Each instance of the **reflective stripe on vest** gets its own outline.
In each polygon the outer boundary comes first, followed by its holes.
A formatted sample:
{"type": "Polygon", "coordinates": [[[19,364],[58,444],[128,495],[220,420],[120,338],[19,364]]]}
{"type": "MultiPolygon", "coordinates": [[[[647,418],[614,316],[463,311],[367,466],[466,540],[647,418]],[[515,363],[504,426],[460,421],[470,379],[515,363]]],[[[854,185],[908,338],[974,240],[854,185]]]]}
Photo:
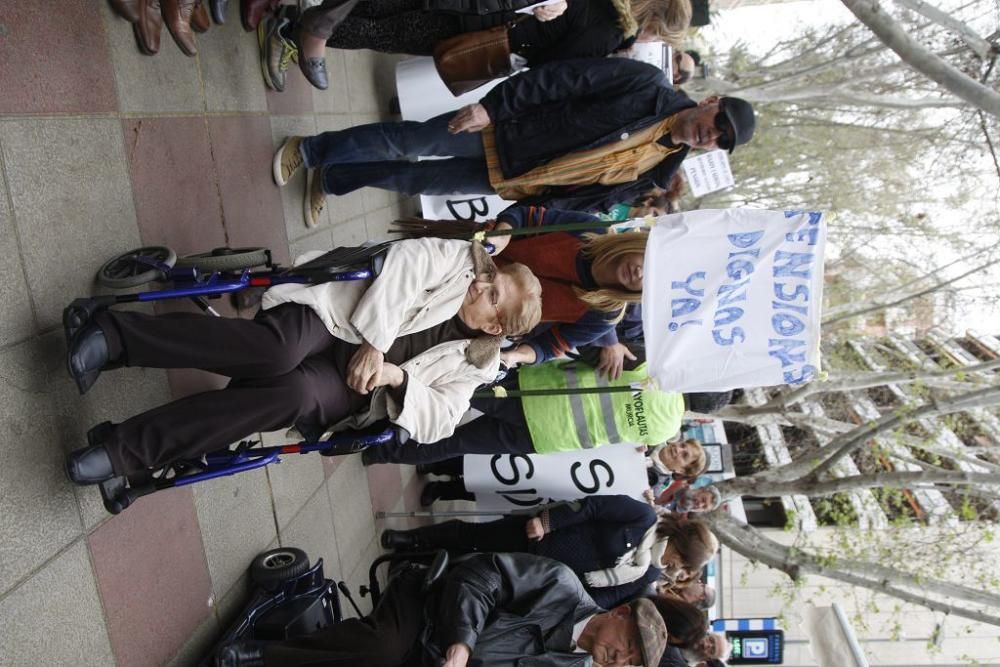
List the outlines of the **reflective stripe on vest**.
{"type": "MultiPolygon", "coordinates": [[[[610,393],[601,393],[599,396],[601,408],[601,412],[608,438],[609,443],[615,443],[622,442],[622,437],[620,436],[615,418],[615,412],[613,400],[610,393]]],[[[610,387],[607,377],[598,373],[597,376],[597,386],[602,387],[610,387]]]]}
{"type": "MultiPolygon", "coordinates": [[[[582,448],[589,449],[595,446],[591,438],[586,418],[582,395],[578,394],[570,394],[568,397],[573,415],[573,419],[577,434],[582,448]]],[[[567,387],[571,389],[576,389],[580,386],[577,372],[575,368],[566,369],[566,377],[567,387]]]]}

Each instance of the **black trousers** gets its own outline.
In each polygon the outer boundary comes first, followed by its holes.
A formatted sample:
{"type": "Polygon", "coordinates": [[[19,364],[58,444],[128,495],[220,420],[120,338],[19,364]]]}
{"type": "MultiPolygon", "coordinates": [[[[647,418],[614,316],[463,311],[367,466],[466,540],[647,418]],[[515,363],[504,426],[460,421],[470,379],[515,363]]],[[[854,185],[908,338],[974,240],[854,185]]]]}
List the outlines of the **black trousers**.
{"type": "Polygon", "coordinates": [[[107,336],[111,358],[122,358],[128,365],[161,368],[198,368],[234,378],[226,388],[189,396],[132,417],[114,428],[106,444],[116,474],[127,475],[162,466],[180,458],[195,458],[226,447],[254,433],[288,428],[294,425],[317,428],[333,424],[364,406],[368,399],[348,389],[335,364],[331,347],[337,342],[311,308],[295,304],[286,304],[260,313],[254,320],[212,317],[199,314],[178,313],[156,316],[127,312],[107,311],[98,315],[97,322],[107,336]]]}
{"type": "Polygon", "coordinates": [[[424,615],[424,596],[421,590],[423,571],[409,570],[401,573],[392,580],[380,602],[371,615],[358,619],[350,619],[323,629],[303,638],[267,644],[264,649],[264,664],[268,667],[326,666],[331,667],[417,667],[423,663],[422,652],[418,641],[425,624],[424,615]]]}
{"type": "Polygon", "coordinates": [[[535,452],[520,400],[516,398],[473,399],[472,407],[483,412],[482,416],[457,428],[453,435],[434,443],[417,445],[392,443],[368,450],[368,462],[383,463],[428,464],[467,454],[530,454],[535,452]]]}
{"type": "Polygon", "coordinates": [[[509,516],[495,521],[485,522],[468,522],[453,520],[414,529],[408,532],[418,537],[421,542],[421,549],[446,549],[450,551],[462,553],[481,552],[516,552],[535,553],[535,543],[528,539],[525,527],[531,516],[509,516]]]}

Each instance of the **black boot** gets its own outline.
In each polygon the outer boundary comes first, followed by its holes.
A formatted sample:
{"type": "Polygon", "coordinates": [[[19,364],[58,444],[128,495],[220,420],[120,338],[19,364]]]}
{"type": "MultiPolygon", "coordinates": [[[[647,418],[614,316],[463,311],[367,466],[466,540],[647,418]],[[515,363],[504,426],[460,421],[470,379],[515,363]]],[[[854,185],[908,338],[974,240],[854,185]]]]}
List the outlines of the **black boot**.
{"type": "Polygon", "coordinates": [[[420,495],[419,500],[421,507],[428,507],[441,498],[441,483],[439,482],[431,481],[426,483],[423,488],[420,495]]]}
{"type": "Polygon", "coordinates": [[[264,663],[263,656],[263,642],[244,640],[230,643],[220,648],[216,656],[215,663],[216,667],[263,667],[264,663]]]}
{"type": "Polygon", "coordinates": [[[380,541],[383,548],[398,551],[420,551],[428,548],[422,543],[413,530],[399,530],[385,529],[381,536],[380,541]]]}
{"type": "Polygon", "coordinates": [[[81,395],[89,391],[109,362],[109,352],[106,338],[100,327],[93,323],[89,323],[76,333],[69,347],[67,357],[67,366],[69,373],[76,383],[81,395]]]}
{"type": "Polygon", "coordinates": [[[109,455],[104,445],[92,445],[72,452],[67,456],[66,465],[66,473],[70,480],[78,485],[85,485],[98,484],[114,477],[115,475],[109,455]]]}

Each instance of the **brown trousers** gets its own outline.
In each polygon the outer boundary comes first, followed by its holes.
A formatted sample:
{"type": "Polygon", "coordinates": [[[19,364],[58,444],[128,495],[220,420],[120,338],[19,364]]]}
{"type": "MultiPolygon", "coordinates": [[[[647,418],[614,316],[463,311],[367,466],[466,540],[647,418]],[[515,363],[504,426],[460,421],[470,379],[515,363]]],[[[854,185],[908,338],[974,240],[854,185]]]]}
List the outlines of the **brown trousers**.
{"type": "Polygon", "coordinates": [[[121,357],[127,365],[160,368],[197,368],[234,378],[226,388],[189,396],[132,417],[114,428],[106,444],[115,472],[127,475],[158,467],[182,458],[195,459],[209,452],[222,449],[257,432],[290,428],[325,427],[364,407],[368,400],[348,388],[335,365],[331,348],[336,341],[312,309],[296,304],[286,304],[260,313],[254,320],[212,317],[199,314],[177,313],[155,316],[129,312],[105,311],[96,320],[106,335],[112,360],[121,357]]]}

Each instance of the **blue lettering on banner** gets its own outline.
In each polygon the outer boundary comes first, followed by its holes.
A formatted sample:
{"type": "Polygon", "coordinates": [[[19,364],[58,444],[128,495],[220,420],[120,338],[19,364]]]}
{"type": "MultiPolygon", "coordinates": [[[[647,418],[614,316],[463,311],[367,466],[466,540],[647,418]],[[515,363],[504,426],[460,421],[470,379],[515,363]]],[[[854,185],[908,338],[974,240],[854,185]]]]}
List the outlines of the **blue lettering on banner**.
{"type": "Polygon", "coordinates": [[[764,235],[764,230],[727,235],[727,239],[737,250],[729,252],[725,272],[729,282],[723,283],[717,291],[718,302],[713,321],[712,339],[718,346],[731,346],[745,341],[746,337],[744,329],[736,324],[743,316],[745,312],[744,308],[733,304],[746,302],[750,281],[750,276],[754,273],[761,249],[756,246],[764,235]]]}
{"type": "MultiPolygon", "coordinates": [[[[778,360],[783,368],[783,381],[789,384],[801,384],[812,378],[818,370],[806,362],[807,340],[802,334],[806,334],[810,299],[810,283],[816,255],[808,249],[819,241],[821,213],[809,212],[807,226],[785,235],[783,248],[775,252],[772,273],[774,277],[771,325],[774,333],[780,337],[768,339],[768,355],[778,360]]],[[[798,211],[785,211],[785,217],[790,218],[802,214],[798,211]]]]}

